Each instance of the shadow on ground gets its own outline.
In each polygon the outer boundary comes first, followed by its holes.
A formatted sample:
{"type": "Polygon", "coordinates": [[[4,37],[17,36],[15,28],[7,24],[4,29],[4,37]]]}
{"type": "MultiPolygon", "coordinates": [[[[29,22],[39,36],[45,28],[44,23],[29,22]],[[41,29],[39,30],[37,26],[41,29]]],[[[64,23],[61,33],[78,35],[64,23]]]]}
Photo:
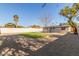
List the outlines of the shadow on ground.
{"type": "Polygon", "coordinates": [[[67,34],[61,37],[60,37],[56,40],[52,42],[51,42],[38,50],[32,53],[31,56],[78,56],[79,54],[79,39],[78,38],[79,36],[69,33],[67,33],[67,34]]]}
{"type": "Polygon", "coordinates": [[[21,47],[20,44],[16,43],[16,41],[14,39],[19,35],[15,35],[13,36],[13,35],[4,36],[5,37],[5,39],[2,39],[0,38],[0,41],[2,41],[2,45],[1,42],[0,43],[1,45],[0,45],[0,55],[2,55],[2,56],[18,56],[18,53],[20,57],[21,55],[23,55],[23,56],[27,54],[21,54],[21,53],[19,53],[19,50],[20,52],[29,53],[29,54],[33,52],[29,49],[21,47]],[[10,40],[7,40],[7,38],[10,40]],[[15,36],[17,36],[15,37],[15,36]],[[7,38],[6,37],[7,37],[7,38]],[[14,38],[13,38],[14,37],[14,38]],[[13,50],[13,51],[12,51],[13,50]]]}
{"type": "Polygon", "coordinates": [[[26,56],[31,54],[35,51],[39,49],[41,47],[42,47],[49,42],[50,41],[48,41],[45,39],[46,40],[42,39],[44,40],[39,39],[29,38],[19,35],[8,35],[4,36],[0,36],[0,55],[5,56],[26,56]]]}
{"type": "MultiPolygon", "coordinates": [[[[60,36],[56,36],[59,38],[57,39],[56,40],[51,42],[47,44],[41,48],[35,51],[32,51],[26,48],[23,48],[16,43],[13,39],[9,40],[2,40],[3,42],[0,47],[0,55],[2,55],[2,50],[4,50],[4,48],[8,47],[9,48],[6,53],[3,54],[3,56],[7,54],[9,50],[14,49],[16,50],[13,52],[12,52],[12,56],[15,56],[16,54],[14,52],[18,52],[18,50],[21,50],[25,52],[26,53],[29,53],[29,56],[78,56],[79,54],[79,39],[78,38],[79,36],[69,33],[65,34],[67,35],[62,36],[58,37],[60,36]]],[[[11,37],[10,35],[9,37],[11,37]]],[[[12,37],[13,37],[13,36],[12,35],[12,37]]],[[[52,37],[52,39],[53,39],[53,38],[52,37]]],[[[25,54],[25,55],[26,55],[27,54],[25,54]]],[[[20,54],[20,56],[21,56],[21,55],[20,54]]]]}

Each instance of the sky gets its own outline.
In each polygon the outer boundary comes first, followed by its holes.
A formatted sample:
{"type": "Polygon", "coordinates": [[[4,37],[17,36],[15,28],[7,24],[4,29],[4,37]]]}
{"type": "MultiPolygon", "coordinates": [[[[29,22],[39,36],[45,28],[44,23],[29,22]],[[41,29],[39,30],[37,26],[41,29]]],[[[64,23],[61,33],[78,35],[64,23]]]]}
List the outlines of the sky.
{"type": "Polygon", "coordinates": [[[14,15],[18,15],[19,16],[19,20],[18,24],[24,26],[38,25],[42,25],[41,20],[40,22],[39,18],[46,13],[48,13],[52,16],[51,23],[55,25],[56,24],[64,23],[67,22],[67,19],[64,17],[60,15],[59,14],[60,10],[66,6],[70,6],[71,8],[72,4],[70,3],[71,4],[67,3],[54,3],[50,4],[52,3],[48,4],[48,3],[44,6],[46,7],[42,7],[43,3],[3,3],[1,4],[0,2],[0,25],[3,25],[9,23],[14,23],[13,18],[14,15]]]}

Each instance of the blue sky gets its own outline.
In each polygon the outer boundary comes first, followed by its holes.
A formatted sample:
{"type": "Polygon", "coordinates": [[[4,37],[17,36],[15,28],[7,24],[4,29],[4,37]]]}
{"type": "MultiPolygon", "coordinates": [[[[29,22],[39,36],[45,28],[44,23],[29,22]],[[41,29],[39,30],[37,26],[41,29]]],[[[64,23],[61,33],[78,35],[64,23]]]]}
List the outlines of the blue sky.
{"type": "Polygon", "coordinates": [[[2,25],[8,23],[14,23],[13,19],[13,15],[17,14],[19,17],[19,24],[23,26],[26,26],[35,25],[33,24],[38,25],[42,25],[42,24],[39,19],[40,15],[41,17],[43,13],[44,15],[44,12],[47,12],[51,14],[52,18],[51,21],[52,19],[51,23],[57,24],[62,23],[67,21],[67,19],[62,16],[59,15],[59,11],[66,6],[72,6],[72,4],[67,3],[65,3],[61,4],[63,3],[58,3],[46,4],[46,5],[43,9],[42,6],[44,4],[37,3],[33,4],[35,3],[28,3],[30,4],[26,3],[16,3],[12,4],[14,3],[8,3],[10,4],[7,3],[3,3],[5,4],[0,4],[0,25],[2,25]]]}

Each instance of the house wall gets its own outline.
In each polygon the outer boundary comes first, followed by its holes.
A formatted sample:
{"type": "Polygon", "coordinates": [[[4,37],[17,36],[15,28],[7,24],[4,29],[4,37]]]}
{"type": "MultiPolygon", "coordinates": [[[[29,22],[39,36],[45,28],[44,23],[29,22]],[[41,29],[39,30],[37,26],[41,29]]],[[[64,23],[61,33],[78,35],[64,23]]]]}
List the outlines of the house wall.
{"type": "Polygon", "coordinates": [[[45,29],[44,27],[44,32],[58,32],[65,31],[69,31],[69,27],[53,27],[55,28],[51,27],[46,27],[45,29]],[[64,29],[63,30],[63,28],[64,28],[64,29]]]}

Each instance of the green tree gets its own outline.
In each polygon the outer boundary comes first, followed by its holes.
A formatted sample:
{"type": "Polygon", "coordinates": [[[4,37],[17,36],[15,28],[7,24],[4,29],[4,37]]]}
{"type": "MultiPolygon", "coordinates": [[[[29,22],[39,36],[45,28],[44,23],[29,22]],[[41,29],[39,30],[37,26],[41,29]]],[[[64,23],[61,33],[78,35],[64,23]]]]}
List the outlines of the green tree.
{"type": "Polygon", "coordinates": [[[73,21],[72,19],[76,16],[77,16],[77,13],[78,11],[74,4],[73,5],[71,8],[67,6],[60,11],[60,15],[61,15],[67,18],[68,20],[68,22],[72,29],[74,33],[77,33],[77,30],[76,25],[73,21]],[[74,6],[74,7],[73,8],[73,6],[74,6]]]}
{"type": "Polygon", "coordinates": [[[78,12],[79,8],[79,3],[74,3],[72,7],[74,7],[78,12]]]}
{"type": "Polygon", "coordinates": [[[15,22],[16,28],[19,21],[19,16],[18,15],[14,15],[13,18],[15,19],[13,19],[15,22]]]}
{"type": "Polygon", "coordinates": [[[4,27],[9,28],[15,28],[17,26],[15,24],[11,23],[7,23],[7,25],[6,23],[4,27]]]}

